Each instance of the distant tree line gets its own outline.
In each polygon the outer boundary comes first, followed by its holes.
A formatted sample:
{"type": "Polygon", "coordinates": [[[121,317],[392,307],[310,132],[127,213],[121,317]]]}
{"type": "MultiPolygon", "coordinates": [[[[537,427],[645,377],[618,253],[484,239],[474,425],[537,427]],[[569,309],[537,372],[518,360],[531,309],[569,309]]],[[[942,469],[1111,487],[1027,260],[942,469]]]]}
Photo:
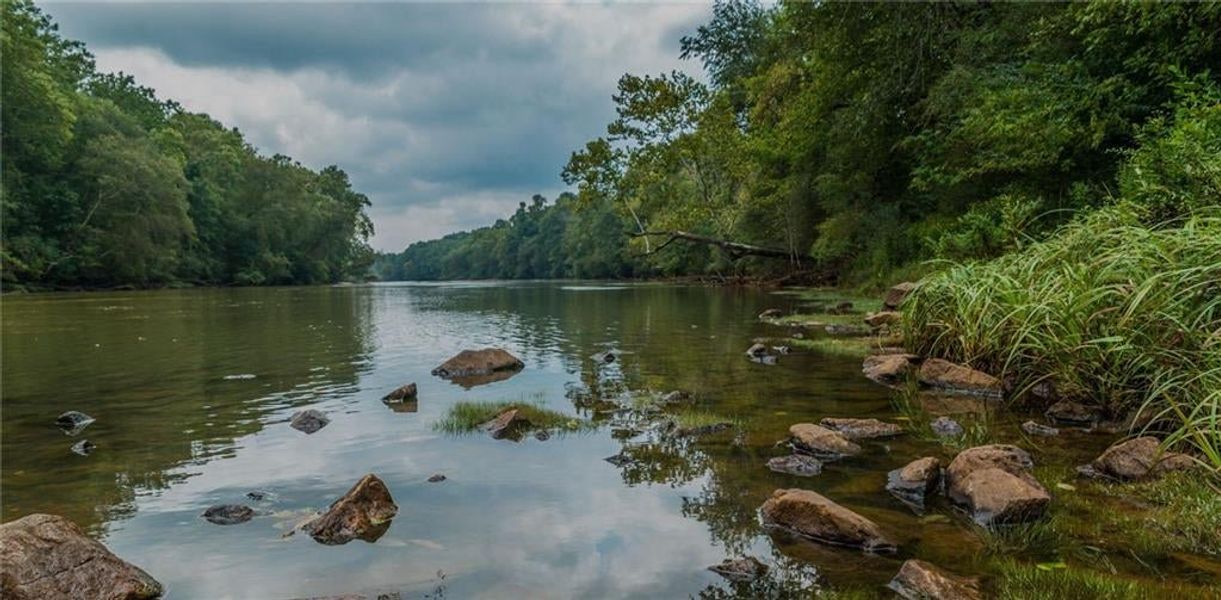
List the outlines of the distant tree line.
{"type": "Polygon", "coordinates": [[[4,284],[40,287],[154,286],[178,283],[245,285],[323,283],[366,275],[373,256],[366,242],[373,228],[364,212],[369,199],[353,190],[346,172],[333,166],[315,172],[284,156],[261,157],[236,129],[227,128],[205,114],[187,112],[174,102],[162,100],[127,74],[100,74],[82,43],[62,38],[52,20],[28,0],[2,0],[2,175],[3,241],[0,256],[4,284]]]}
{"type": "MultiPolygon", "coordinates": [[[[624,256],[621,269],[601,272],[641,274],[775,273],[814,269],[846,283],[881,282],[936,258],[968,260],[996,257],[1042,239],[1075,216],[1112,203],[1122,194],[1137,202],[1168,197],[1197,206],[1217,204],[1218,198],[1189,189],[1188,181],[1217,180],[1221,165],[1217,132],[1221,79],[1221,3],[852,3],[785,1],[766,7],[749,0],[717,2],[712,20],[681,40],[682,56],[703,63],[706,82],[681,73],[622,76],[614,97],[618,115],[604,134],[574,153],[562,173],[577,195],[561,212],[567,228],[600,238],[594,246],[540,244],[556,254],[543,270],[517,264],[519,248],[532,247],[529,227],[507,223],[407,249],[413,264],[401,273],[412,278],[582,276],[583,253],[596,247],[601,256],[624,256]],[[732,241],[765,248],[770,257],[726,252],[699,239],[732,241]],[[444,259],[446,266],[421,266],[426,250],[444,259]],[[614,232],[606,207],[612,207],[626,235],[614,232]],[[603,240],[628,245],[626,254],[601,246],[603,240]]],[[[1174,218],[1180,209],[1162,206],[1161,217],[1174,218]]],[[[519,210],[514,220],[526,220],[532,208],[519,210]]]]}

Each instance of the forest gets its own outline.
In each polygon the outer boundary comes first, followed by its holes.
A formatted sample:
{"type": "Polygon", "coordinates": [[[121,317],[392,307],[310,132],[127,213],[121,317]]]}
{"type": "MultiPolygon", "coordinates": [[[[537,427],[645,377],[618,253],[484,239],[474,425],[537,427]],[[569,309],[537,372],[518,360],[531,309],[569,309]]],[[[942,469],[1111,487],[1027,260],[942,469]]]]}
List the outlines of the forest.
{"type": "Polygon", "coordinates": [[[51,19],[28,0],[3,0],[2,146],[3,245],[0,262],[5,289],[57,289],[183,285],[237,285],[325,283],[364,277],[373,256],[366,242],[373,228],[365,213],[369,198],[353,190],[347,174],[334,165],[315,172],[284,155],[263,156],[238,132],[203,114],[189,112],[122,73],[99,73],[83,43],[64,39],[51,19]]]}
{"type": "Polygon", "coordinates": [[[574,152],[562,175],[575,191],[549,205],[536,198],[493,226],[412,245],[400,254],[378,255],[374,272],[383,279],[704,276],[809,274],[828,283],[875,286],[936,270],[939,259],[962,261],[989,259],[1020,250],[1094,211],[1120,204],[1137,207],[1138,219],[1147,226],[1168,224],[1221,203],[1221,5],[1214,3],[1005,3],[995,4],[831,3],[730,1],[717,3],[711,20],[681,40],[681,56],[704,66],[704,78],[677,73],[623,75],[614,98],[617,115],[604,134],[574,152]],[[746,251],[712,244],[709,240],[749,245],[746,251]]]}

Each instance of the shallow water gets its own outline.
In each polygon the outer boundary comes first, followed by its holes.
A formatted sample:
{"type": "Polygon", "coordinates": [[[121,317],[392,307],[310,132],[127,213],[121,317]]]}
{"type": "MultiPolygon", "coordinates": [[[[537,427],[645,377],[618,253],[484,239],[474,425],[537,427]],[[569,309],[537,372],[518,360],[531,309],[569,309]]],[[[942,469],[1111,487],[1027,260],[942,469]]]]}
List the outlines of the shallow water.
{"type": "MultiPolygon", "coordinates": [[[[488,283],[69,294],[6,297],[3,302],[3,519],[44,511],[68,516],[166,585],[168,598],[284,598],[395,591],[462,598],[681,597],[735,592],[706,566],[749,553],[772,565],[777,588],[852,587],[880,590],[907,557],[917,556],[968,574],[980,569],[979,537],[961,517],[934,505],[949,518],[920,518],[882,491],[887,471],[940,448],[911,436],[866,444],[863,456],[832,464],[814,479],[775,474],[762,466],[791,423],[833,416],[896,418],[889,391],[860,377],[860,358],[804,353],[783,356],[775,366],[750,362],[742,353],[754,337],[784,333],[754,318],[764,307],[790,307],[796,299],[755,289],[569,283],[488,283]],[[737,421],[740,434],[661,443],[618,435],[607,425],[590,432],[514,442],[437,433],[433,424],[460,400],[526,400],[584,418],[607,418],[576,406],[566,391],[610,384],[638,391],[690,390],[697,407],[737,421]],[[775,488],[809,487],[875,520],[900,542],[897,556],[873,556],[767,536],[755,511],[775,488]],[[340,496],[366,472],[384,479],[401,511],[379,540],[327,547],[302,534],[282,537],[293,525],[340,496]],[[502,346],[523,359],[527,368],[510,379],[467,388],[430,376],[431,369],[462,348],[502,346]],[[205,507],[223,503],[250,503],[260,514],[246,524],[219,527],[199,518],[205,507]],[[389,390],[412,380],[420,385],[417,412],[395,412],[379,400],[389,390]],[[292,413],[306,406],[328,412],[332,423],[311,436],[287,427],[292,413]],[[73,439],[52,424],[65,410],[82,410],[98,420],[73,439]],[[90,456],[76,456],[68,448],[81,437],[98,445],[90,456]],[[621,468],[602,460],[621,451],[640,459],[621,468]],[[272,493],[269,501],[253,502],[243,496],[254,489],[272,493]],[[607,366],[591,357],[608,349],[620,358],[607,366]],[[425,482],[435,472],[449,477],[442,483],[425,482]]],[[[1107,445],[1100,437],[1038,443],[1083,457],[1107,445]]]]}

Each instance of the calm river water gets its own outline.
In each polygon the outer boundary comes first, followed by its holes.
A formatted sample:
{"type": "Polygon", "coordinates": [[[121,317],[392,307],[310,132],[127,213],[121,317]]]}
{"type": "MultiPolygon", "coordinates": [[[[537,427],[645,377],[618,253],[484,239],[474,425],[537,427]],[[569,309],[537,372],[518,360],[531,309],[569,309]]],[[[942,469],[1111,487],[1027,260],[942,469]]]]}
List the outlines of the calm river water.
{"type": "Polygon", "coordinates": [[[860,377],[860,359],[811,353],[786,356],[773,366],[751,363],[742,353],[753,337],[778,333],[754,317],[764,307],[792,307],[795,298],[763,291],[684,286],[571,283],[473,283],[262,289],[215,289],[6,297],[3,302],[3,519],[44,511],[68,516],[166,585],[169,598],[285,598],[383,592],[463,598],[714,597],[733,590],[706,566],[749,553],[772,565],[776,588],[859,586],[879,590],[907,557],[917,556],[969,573],[980,542],[959,519],[921,519],[881,491],[886,474],[929,448],[913,438],[867,445],[869,452],[808,479],[772,473],[762,466],[791,423],[829,416],[895,417],[889,391],[860,377]],[[438,433],[433,425],[461,400],[526,400],[587,419],[566,392],[610,381],[638,390],[694,392],[698,407],[737,421],[741,435],[650,445],[607,427],[584,433],[515,442],[438,433]],[[896,536],[903,547],[897,556],[875,556],[772,539],[759,527],[756,509],[776,487],[810,487],[877,521],[896,536]],[[400,510],[386,534],[375,542],[325,546],[305,535],[281,536],[295,523],[339,497],[366,472],[385,479],[400,510]],[[428,373],[459,349],[502,346],[525,361],[525,370],[506,380],[465,389],[428,373]],[[244,525],[216,526],[199,517],[204,508],[219,503],[250,503],[260,514],[244,525]],[[395,412],[379,400],[386,392],[412,380],[420,386],[416,412],[395,412]],[[332,423],[312,436],[288,427],[289,416],[306,406],[327,412],[332,423]],[[76,409],[98,418],[81,436],[69,438],[52,424],[57,414],[76,409]],[[90,456],[78,456],[68,449],[82,436],[98,445],[90,456]],[[640,459],[620,468],[602,459],[626,450],[640,459]],[[620,354],[609,366],[591,358],[606,349],[620,354]],[[263,503],[244,498],[252,489],[271,492],[263,503]],[[442,483],[425,482],[435,472],[449,477],[442,483]]]}

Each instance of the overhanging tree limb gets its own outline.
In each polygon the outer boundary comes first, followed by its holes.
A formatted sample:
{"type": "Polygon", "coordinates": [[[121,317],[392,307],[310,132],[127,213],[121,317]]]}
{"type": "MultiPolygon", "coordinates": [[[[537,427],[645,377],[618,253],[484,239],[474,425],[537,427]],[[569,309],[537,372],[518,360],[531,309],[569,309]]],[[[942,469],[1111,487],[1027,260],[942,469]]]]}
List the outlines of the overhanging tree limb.
{"type": "Polygon", "coordinates": [[[705,236],[679,230],[668,231],[650,231],[628,232],[631,237],[643,237],[647,240],[651,237],[667,237],[665,241],[645,254],[653,254],[663,249],[676,240],[715,246],[720,248],[735,259],[745,256],[755,256],[793,260],[801,258],[789,250],[760,246],[705,236]]]}

